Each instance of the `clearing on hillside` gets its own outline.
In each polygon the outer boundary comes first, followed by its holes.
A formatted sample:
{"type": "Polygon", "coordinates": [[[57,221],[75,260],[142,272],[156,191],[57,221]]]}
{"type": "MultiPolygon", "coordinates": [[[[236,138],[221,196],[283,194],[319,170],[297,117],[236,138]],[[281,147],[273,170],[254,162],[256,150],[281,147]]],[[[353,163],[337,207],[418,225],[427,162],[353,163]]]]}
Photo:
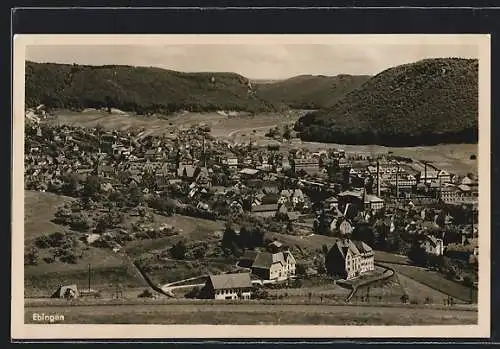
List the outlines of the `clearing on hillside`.
{"type": "Polygon", "coordinates": [[[52,233],[58,231],[65,231],[64,227],[51,222],[58,207],[74,200],[73,198],[68,197],[51,193],[35,191],[30,191],[26,190],[24,193],[24,208],[25,212],[24,219],[24,227],[25,243],[30,241],[33,239],[46,233],[52,233]]]}

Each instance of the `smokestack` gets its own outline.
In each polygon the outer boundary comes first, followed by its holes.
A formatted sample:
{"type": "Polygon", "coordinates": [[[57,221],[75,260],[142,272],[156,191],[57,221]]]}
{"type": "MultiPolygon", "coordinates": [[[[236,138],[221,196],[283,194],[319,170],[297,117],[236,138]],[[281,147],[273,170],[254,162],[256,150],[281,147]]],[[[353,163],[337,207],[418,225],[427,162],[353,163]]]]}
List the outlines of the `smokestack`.
{"type": "Polygon", "coordinates": [[[399,180],[398,182],[399,176],[399,165],[398,165],[396,173],[396,198],[399,199],[399,180]]]}
{"type": "Polygon", "coordinates": [[[380,174],[379,161],[377,161],[377,197],[380,197],[381,193],[380,195],[380,174]]]}
{"type": "Polygon", "coordinates": [[[202,149],[203,155],[202,153],[203,159],[203,166],[206,167],[206,156],[205,141],[205,135],[203,138],[203,151],[202,149]]]}
{"type": "Polygon", "coordinates": [[[424,162],[424,183],[427,184],[427,162],[424,162]]]}

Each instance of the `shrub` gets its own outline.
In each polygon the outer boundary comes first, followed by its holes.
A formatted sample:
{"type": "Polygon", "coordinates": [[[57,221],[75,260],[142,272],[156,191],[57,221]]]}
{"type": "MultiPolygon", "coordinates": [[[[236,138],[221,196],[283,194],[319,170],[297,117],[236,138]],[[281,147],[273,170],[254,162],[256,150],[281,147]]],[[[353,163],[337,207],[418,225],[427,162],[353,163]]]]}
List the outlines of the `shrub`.
{"type": "Polygon", "coordinates": [[[153,297],[153,293],[148,289],[146,289],[142,291],[138,296],[140,298],[151,298],[153,297]]]}
{"type": "Polygon", "coordinates": [[[39,262],[39,254],[38,250],[35,246],[31,246],[28,250],[29,251],[25,251],[25,264],[28,265],[37,265],[39,262]]]}

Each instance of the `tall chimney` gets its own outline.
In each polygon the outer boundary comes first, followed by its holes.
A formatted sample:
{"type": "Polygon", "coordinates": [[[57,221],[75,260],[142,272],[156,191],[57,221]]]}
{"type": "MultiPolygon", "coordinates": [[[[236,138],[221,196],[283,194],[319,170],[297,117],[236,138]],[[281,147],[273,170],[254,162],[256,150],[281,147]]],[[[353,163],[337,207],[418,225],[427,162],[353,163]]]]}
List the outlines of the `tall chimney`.
{"type": "Polygon", "coordinates": [[[424,162],[424,183],[427,184],[427,162],[424,162]]]}
{"type": "Polygon", "coordinates": [[[202,152],[203,162],[203,166],[206,167],[206,155],[205,140],[205,136],[203,136],[203,145],[202,152]]]}
{"type": "Polygon", "coordinates": [[[399,176],[399,165],[397,166],[396,177],[396,197],[398,201],[399,199],[399,180],[398,182],[399,176]]]}
{"type": "Polygon", "coordinates": [[[380,192],[380,173],[379,162],[377,159],[377,197],[380,197],[381,193],[380,192]]]}

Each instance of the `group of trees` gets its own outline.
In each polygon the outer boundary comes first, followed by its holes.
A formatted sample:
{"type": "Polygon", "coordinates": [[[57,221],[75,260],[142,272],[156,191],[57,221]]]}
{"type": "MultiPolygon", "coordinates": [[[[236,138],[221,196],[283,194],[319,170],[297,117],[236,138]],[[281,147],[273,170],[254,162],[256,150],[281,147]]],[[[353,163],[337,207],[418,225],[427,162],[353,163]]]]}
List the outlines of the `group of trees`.
{"type": "Polygon", "coordinates": [[[366,82],[358,89],[352,91],[336,101],[331,107],[309,113],[301,118],[295,125],[295,129],[303,140],[321,142],[330,142],[348,144],[375,144],[393,146],[431,145],[442,143],[477,143],[478,113],[478,61],[465,59],[429,59],[406,65],[397,66],[380,73],[366,82]]]}
{"type": "Polygon", "coordinates": [[[171,257],[178,260],[198,260],[204,258],[209,249],[208,243],[203,241],[202,242],[188,243],[184,240],[180,240],[170,247],[168,251],[171,257]]]}
{"type": "Polygon", "coordinates": [[[221,244],[226,254],[232,254],[238,257],[242,254],[244,250],[264,246],[265,242],[264,239],[265,231],[262,227],[250,224],[243,224],[237,234],[232,223],[228,221],[225,228],[221,244]]]}
{"type": "Polygon", "coordinates": [[[249,92],[248,80],[234,73],[185,73],[155,68],[120,66],[90,66],[26,62],[26,104],[30,107],[35,107],[40,104],[45,104],[47,108],[63,108],[77,110],[88,108],[103,108],[109,111],[113,108],[134,112],[142,115],[157,114],[168,114],[182,110],[198,112],[224,110],[259,112],[283,110],[284,105],[259,98],[256,94],[249,92]]]}
{"type": "Polygon", "coordinates": [[[57,259],[60,261],[65,263],[76,264],[78,260],[83,257],[83,249],[81,243],[78,239],[75,234],[68,232],[55,232],[48,235],[43,235],[35,239],[34,243],[25,254],[25,260],[26,264],[33,265],[38,264],[39,260],[39,250],[49,250],[51,254],[44,258],[44,262],[51,263],[57,259]]]}
{"type": "Polygon", "coordinates": [[[292,138],[292,134],[293,130],[288,124],[284,124],[282,132],[278,126],[269,129],[269,130],[265,135],[266,137],[273,138],[277,136],[280,136],[287,140],[291,138],[292,138]]]}
{"type": "Polygon", "coordinates": [[[369,79],[369,76],[355,76],[342,74],[335,76],[323,76],[303,75],[294,77],[281,81],[257,85],[257,92],[263,98],[270,101],[279,101],[286,104],[292,108],[301,109],[316,109],[325,108],[332,105],[337,99],[356,88],[369,79]]]}
{"type": "Polygon", "coordinates": [[[89,230],[91,226],[90,218],[84,213],[80,212],[73,212],[68,209],[63,207],[56,212],[54,222],[58,224],[66,225],[71,229],[75,231],[81,232],[85,232],[89,230]]]}

